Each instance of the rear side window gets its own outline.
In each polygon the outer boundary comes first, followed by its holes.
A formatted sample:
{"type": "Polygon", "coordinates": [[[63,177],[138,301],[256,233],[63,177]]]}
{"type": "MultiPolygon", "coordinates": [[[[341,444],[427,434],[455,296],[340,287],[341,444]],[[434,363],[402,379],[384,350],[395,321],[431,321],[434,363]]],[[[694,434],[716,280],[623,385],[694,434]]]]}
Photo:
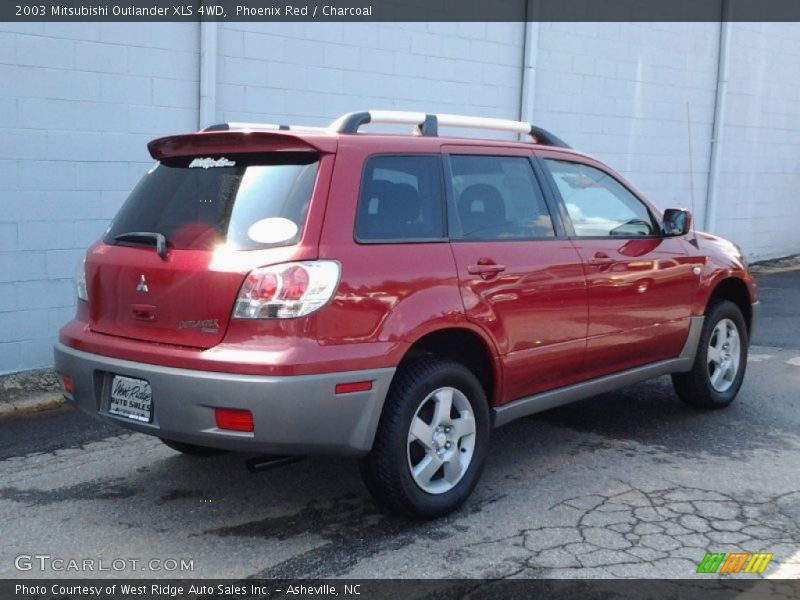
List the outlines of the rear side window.
{"type": "Polygon", "coordinates": [[[525,239],[552,237],[555,233],[551,217],[529,160],[524,157],[497,156],[451,155],[450,160],[455,211],[449,211],[452,216],[451,239],[483,241],[525,239]]]}
{"type": "Polygon", "coordinates": [[[445,236],[443,215],[444,211],[440,158],[434,155],[414,155],[394,156],[384,155],[369,158],[366,162],[360,192],[356,221],[356,239],[362,242],[441,241],[445,236]]]}
{"type": "Polygon", "coordinates": [[[168,246],[178,249],[195,249],[210,250],[221,244],[243,250],[296,244],[301,237],[318,169],[318,155],[309,153],[282,153],[274,155],[185,158],[157,164],[139,183],[112,222],[104,240],[108,244],[132,244],[130,239],[119,241],[116,237],[133,232],[161,233],[166,237],[168,246]]]}

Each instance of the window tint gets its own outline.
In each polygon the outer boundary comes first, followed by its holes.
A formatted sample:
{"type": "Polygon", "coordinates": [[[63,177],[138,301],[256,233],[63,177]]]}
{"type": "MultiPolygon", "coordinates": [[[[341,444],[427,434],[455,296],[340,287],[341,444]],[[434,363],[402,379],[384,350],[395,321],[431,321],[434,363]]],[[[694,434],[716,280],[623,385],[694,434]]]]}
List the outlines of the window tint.
{"type": "Polygon", "coordinates": [[[554,179],[563,200],[577,236],[649,236],[656,232],[651,215],[644,204],[614,178],[595,168],[581,164],[547,159],[545,161],[554,179]]]}
{"type": "Polygon", "coordinates": [[[455,239],[472,240],[499,240],[550,237],[555,235],[551,218],[529,160],[524,157],[453,155],[450,159],[453,193],[456,205],[452,215],[451,237],[455,239]]]}
{"type": "Polygon", "coordinates": [[[217,159],[228,166],[203,167],[215,161],[211,158],[197,159],[188,158],[159,164],[140,181],[114,219],[105,237],[106,243],[115,244],[117,235],[133,232],[151,232],[164,234],[170,247],[178,249],[212,249],[222,242],[235,249],[251,249],[296,244],[300,239],[317,174],[318,156],[307,152],[287,155],[254,157],[233,155],[217,159]]]}
{"type": "Polygon", "coordinates": [[[356,237],[359,241],[438,240],[445,237],[444,226],[440,158],[436,156],[420,155],[416,156],[376,156],[367,160],[361,188],[356,223],[356,237]]]}

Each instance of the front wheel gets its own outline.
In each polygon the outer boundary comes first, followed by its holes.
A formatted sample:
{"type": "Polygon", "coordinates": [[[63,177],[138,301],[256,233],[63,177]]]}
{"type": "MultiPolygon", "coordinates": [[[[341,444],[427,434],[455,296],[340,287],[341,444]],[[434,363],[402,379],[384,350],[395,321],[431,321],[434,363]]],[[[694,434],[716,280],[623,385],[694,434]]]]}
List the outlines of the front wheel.
{"type": "Polygon", "coordinates": [[[401,367],[389,391],[371,452],[361,462],[362,473],[366,486],[379,503],[395,511],[415,518],[430,519],[450,513],[464,502],[477,484],[487,453],[490,434],[490,414],[485,392],[473,373],[457,362],[436,358],[423,358],[401,367]]]}
{"type": "Polygon", "coordinates": [[[698,345],[695,361],[691,371],[672,375],[673,386],[681,400],[694,407],[704,409],[714,409],[727,407],[735,398],[742,384],[747,362],[748,346],[748,334],[744,318],[738,306],[731,301],[721,301],[713,306],[707,313],[698,345]]]}

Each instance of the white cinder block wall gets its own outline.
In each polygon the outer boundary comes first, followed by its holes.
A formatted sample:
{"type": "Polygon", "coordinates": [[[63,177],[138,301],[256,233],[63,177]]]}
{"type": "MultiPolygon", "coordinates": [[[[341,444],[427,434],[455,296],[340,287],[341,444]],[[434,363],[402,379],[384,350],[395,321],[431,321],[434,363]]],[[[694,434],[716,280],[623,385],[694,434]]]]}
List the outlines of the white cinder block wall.
{"type": "MultiPolygon", "coordinates": [[[[56,330],[74,311],[73,270],[81,254],[98,236],[150,162],[145,145],[152,137],[199,127],[199,24],[116,24],[0,23],[0,242],[0,374],[49,365],[56,330]]],[[[522,23],[407,23],[387,24],[221,23],[217,25],[216,121],[271,121],[325,124],[346,111],[377,107],[519,118],[525,27],[522,23]]],[[[539,25],[535,36],[533,113],[535,120],[579,148],[599,156],[630,179],[660,206],[692,206],[702,223],[708,183],[710,143],[716,92],[719,24],[560,23],[539,25]]],[[[728,95],[720,153],[719,202],[714,229],[741,243],[752,259],[800,253],[797,204],[800,185],[800,99],[800,27],[795,24],[732,24],[728,95]]]]}
{"type": "Polygon", "coordinates": [[[524,25],[519,23],[413,23],[379,24],[345,23],[321,24],[224,23],[219,29],[218,68],[218,115],[222,121],[245,121],[262,120],[326,125],[343,113],[377,107],[434,112],[465,112],[487,116],[519,118],[519,111],[524,25]]]}
{"type": "Polygon", "coordinates": [[[688,207],[702,217],[708,176],[710,144],[715,98],[719,23],[550,23],[540,24],[534,108],[535,119],[555,131],[572,145],[598,157],[628,178],[659,207],[688,207]]]}
{"type": "Polygon", "coordinates": [[[715,231],[738,242],[749,254],[759,257],[783,256],[800,250],[800,23],[732,23],[730,27],[729,42],[728,87],[719,147],[721,165],[715,231]]]}
{"type": "Polygon", "coordinates": [[[198,28],[196,24],[126,24],[0,23],[0,250],[0,374],[44,366],[52,363],[52,343],[59,327],[73,315],[75,302],[74,277],[76,264],[86,248],[99,237],[133,185],[151,163],[145,146],[147,141],[165,132],[196,129],[198,117],[198,28]]]}

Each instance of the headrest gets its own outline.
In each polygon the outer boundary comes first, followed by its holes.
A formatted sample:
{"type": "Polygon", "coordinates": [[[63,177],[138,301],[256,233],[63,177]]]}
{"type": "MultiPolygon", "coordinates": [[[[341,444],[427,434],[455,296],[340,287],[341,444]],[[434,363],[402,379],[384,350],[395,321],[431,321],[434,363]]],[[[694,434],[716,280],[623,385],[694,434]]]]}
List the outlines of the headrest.
{"type": "Polygon", "coordinates": [[[486,184],[473,184],[465,189],[461,194],[458,203],[459,213],[462,219],[479,217],[486,220],[490,223],[495,223],[505,219],[505,204],[499,191],[493,186],[486,184]]]}

